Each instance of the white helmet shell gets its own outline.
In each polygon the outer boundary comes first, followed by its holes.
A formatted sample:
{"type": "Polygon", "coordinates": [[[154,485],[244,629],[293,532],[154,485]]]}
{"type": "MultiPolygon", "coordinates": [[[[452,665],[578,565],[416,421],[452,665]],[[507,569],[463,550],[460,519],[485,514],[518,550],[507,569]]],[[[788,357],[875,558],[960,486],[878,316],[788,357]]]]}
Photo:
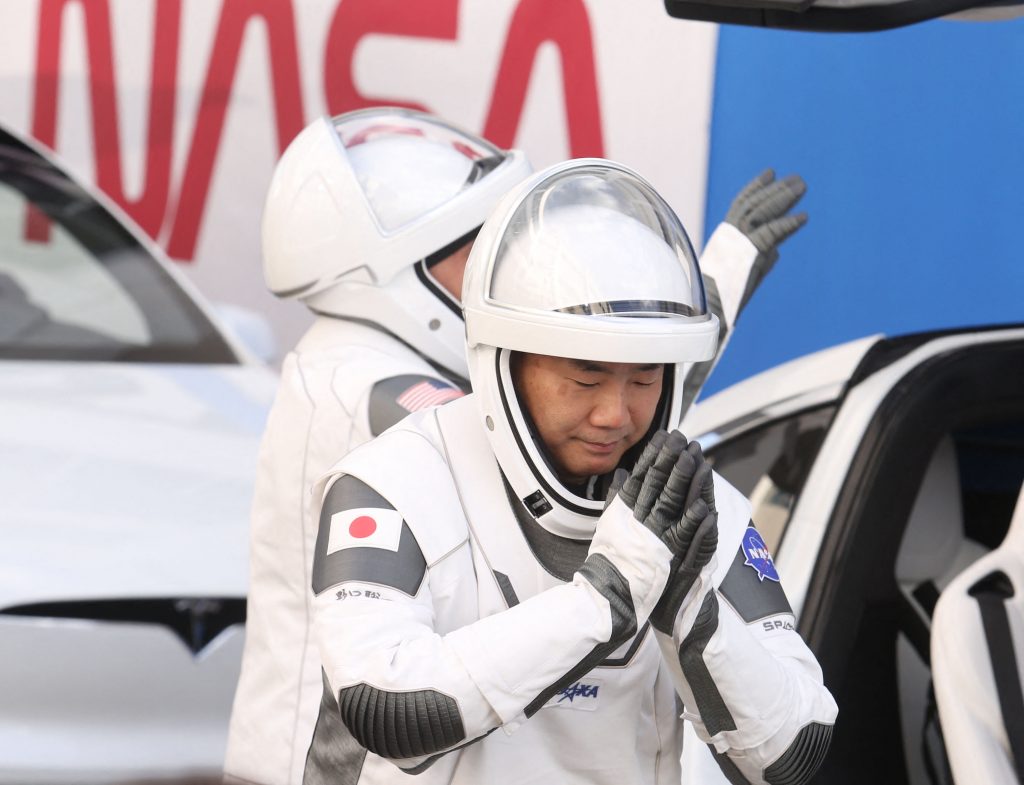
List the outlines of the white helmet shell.
{"type": "Polygon", "coordinates": [[[471,253],[463,289],[470,377],[490,444],[510,486],[543,526],[562,537],[589,538],[603,507],[603,499],[584,498],[560,481],[520,405],[512,380],[509,360],[513,351],[605,362],[666,363],[662,400],[652,428],[675,427],[680,417],[683,365],[713,358],[718,336],[718,321],[707,309],[699,266],[684,228],[669,206],[644,179],[624,166],[600,159],[581,159],[560,164],[541,172],[507,195],[482,228],[471,253]]]}
{"type": "Polygon", "coordinates": [[[317,312],[374,322],[461,377],[466,375],[459,304],[430,277],[425,259],[443,258],[469,239],[504,193],[530,173],[530,165],[520,151],[501,151],[486,141],[424,113],[393,107],[351,112],[335,118],[318,117],[293,140],[276,167],[265,204],[262,226],[264,275],[269,289],[279,297],[298,297],[317,312]]]}

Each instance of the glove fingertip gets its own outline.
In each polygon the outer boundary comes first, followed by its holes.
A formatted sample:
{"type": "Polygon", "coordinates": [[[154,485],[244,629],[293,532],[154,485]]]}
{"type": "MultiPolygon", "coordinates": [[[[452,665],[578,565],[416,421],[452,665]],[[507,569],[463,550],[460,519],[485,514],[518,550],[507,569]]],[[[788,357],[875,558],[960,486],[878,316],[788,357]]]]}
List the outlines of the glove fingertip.
{"type": "Polygon", "coordinates": [[[633,474],[629,476],[618,491],[618,493],[622,498],[630,507],[634,507],[638,499],[639,494],[642,487],[642,475],[633,474]]]}
{"type": "Polygon", "coordinates": [[[686,438],[679,430],[673,430],[668,436],[665,442],[665,447],[671,447],[677,450],[682,449],[686,442],[686,438]]]}
{"type": "Polygon", "coordinates": [[[667,437],[667,432],[663,430],[658,430],[651,438],[641,453],[634,466],[632,472],[633,475],[643,475],[649,467],[653,464],[661,449],[667,437]]]}
{"type": "Polygon", "coordinates": [[[646,458],[652,462],[654,457],[660,452],[668,437],[668,433],[663,430],[658,430],[651,438],[644,449],[641,458],[646,458]]]}
{"type": "Polygon", "coordinates": [[[697,461],[688,449],[680,453],[675,465],[674,471],[690,476],[692,476],[696,470],[697,461]]]}
{"type": "Polygon", "coordinates": [[[623,488],[630,474],[624,468],[617,468],[612,475],[611,481],[605,501],[605,508],[610,504],[623,488]]]}
{"type": "Polygon", "coordinates": [[[801,195],[806,192],[806,183],[802,177],[798,174],[791,174],[782,179],[792,191],[797,192],[801,195]]]}

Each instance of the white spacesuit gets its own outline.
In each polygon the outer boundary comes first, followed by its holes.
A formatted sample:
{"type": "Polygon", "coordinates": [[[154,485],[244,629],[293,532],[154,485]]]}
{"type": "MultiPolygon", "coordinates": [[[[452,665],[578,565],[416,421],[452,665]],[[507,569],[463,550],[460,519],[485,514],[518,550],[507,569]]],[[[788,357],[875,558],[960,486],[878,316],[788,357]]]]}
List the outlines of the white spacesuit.
{"type": "Polygon", "coordinates": [[[404,782],[403,769],[427,783],[678,783],[681,728],[677,699],[732,781],[800,785],[812,776],[827,750],[836,709],[813,656],[800,638],[769,553],[749,519],[750,503],[709,469],[696,445],[663,432],[681,417],[683,368],[713,358],[720,325],[707,311],[701,278],[686,234],[668,205],[638,175],[612,162],[588,159],[561,164],[533,177],[506,197],[485,224],[471,255],[463,292],[473,394],[440,408],[412,415],[380,437],[344,457],[323,483],[324,499],[312,570],[315,622],[327,686],[306,764],[310,781],[328,783],[404,782]],[[566,379],[549,403],[571,409],[597,389],[608,412],[627,425],[587,424],[586,429],[626,436],[572,437],[556,447],[546,434],[547,413],[523,404],[524,356],[577,364],[586,381],[566,379]],[[620,469],[570,481],[567,454],[582,465],[618,460],[620,469]],[[633,415],[634,397],[655,391],[645,417],[633,415]]]}
{"type": "Polygon", "coordinates": [[[467,374],[459,302],[432,273],[454,264],[457,284],[469,241],[500,197],[531,171],[522,152],[506,152],[425,114],[397,109],[376,109],[316,120],[293,141],[276,168],[267,198],[262,227],[265,277],[271,290],[282,297],[300,297],[318,318],[283,363],[281,381],[261,447],[251,525],[251,567],[246,646],[231,721],[225,767],[227,780],[276,785],[301,784],[322,690],[321,665],[311,638],[310,575],[320,501],[309,493],[314,483],[338,458],[414,411],[462,396],[467,374]]]}

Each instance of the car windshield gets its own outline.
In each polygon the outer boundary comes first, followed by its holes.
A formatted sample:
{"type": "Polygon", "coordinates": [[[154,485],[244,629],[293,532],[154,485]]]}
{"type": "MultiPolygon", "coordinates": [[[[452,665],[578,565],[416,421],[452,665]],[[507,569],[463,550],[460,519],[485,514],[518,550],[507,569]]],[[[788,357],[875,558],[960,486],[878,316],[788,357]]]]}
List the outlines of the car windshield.
{"type": "Polygon", "coordinates": [[[59,170],[35,152],[0,133],[0,359],[143,362],[238,363],[237,357],[216,329],[153,256],[121,222],[59,170]]]}
{"type": "Polygon", "coordinates": [[[706,450],[709,463],[724,477],[751,500],[753,520],[771,551],[778,551],[796,501],[826,435],[836,408],[828,405],[803,411],[731,438],[726,437],[706,450]]]}

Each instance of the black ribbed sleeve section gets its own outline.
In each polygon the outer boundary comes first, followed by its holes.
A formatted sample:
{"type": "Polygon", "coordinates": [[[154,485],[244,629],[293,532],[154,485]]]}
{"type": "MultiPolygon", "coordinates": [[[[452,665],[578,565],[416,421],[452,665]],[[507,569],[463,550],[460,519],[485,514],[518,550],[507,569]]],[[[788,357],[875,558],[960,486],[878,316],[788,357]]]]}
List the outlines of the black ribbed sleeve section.
{"type": "Polygon", "coordinates": [[[369,751],[386,758],[414,758],[433,754],[454,746],[465,740],[466,736],[462,719],[455,700],[447,695],[431,690],[390,692],[362,683],[340,690],[338,703],[342,720],[354,738],[369,751]]]}
{"type": "Polygon", "coordinates": [[[830,744],[833,726],[816,723],[803,727],[794,741],[782,756],[764,771],[764,779],[771,785],[802,785],[810,780],[823,761],[830,744]]]}

